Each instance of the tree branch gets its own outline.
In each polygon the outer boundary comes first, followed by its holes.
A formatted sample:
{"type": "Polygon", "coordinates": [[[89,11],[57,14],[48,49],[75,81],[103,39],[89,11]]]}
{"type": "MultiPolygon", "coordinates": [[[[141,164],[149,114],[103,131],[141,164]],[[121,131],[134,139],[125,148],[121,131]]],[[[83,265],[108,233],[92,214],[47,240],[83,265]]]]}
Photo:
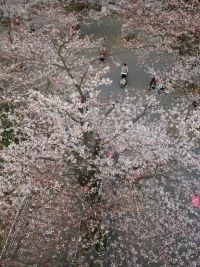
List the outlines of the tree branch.
{"type": "Polygon", "coordinates": [[[63,64],[63,67],[66,71],[68,75],[73,81],[73,83],[75,87],[79,93],[81,97],[82,102],[85,102],[85,98],[80,86],[76,83],[74,82],[74,78],[70,71],[70,70],[65,61],[62,55],[61,56],[61,52],[59,48],[57,48],[56,43],[56,42],[53,36],[49,33],[50,36],[52,40],[53,45],[58,54],[58,55],[60,58],[63,64]]]}

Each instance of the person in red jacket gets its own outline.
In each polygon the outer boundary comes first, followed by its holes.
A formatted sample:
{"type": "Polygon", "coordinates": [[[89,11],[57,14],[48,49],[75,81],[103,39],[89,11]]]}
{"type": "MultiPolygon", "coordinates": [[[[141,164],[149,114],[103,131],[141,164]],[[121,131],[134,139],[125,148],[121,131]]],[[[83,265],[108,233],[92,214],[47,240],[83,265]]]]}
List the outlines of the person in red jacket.
{"type": "Polygon", "coordinates": [[[104,43],[103,46],[100,52],[100,60],[101,62],[105,62],[106,57],[107,55],[107,51],[104,43]]]}

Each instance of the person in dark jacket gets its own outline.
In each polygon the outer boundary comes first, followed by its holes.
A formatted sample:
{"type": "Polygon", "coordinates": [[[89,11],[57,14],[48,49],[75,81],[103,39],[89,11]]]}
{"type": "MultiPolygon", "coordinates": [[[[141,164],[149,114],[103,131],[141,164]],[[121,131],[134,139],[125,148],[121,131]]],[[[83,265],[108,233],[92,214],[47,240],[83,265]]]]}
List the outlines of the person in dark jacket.
{"type": "Polygon", "coordinates": [[[150,89],[155,89],[156,87],[156,81],[155,77],[153,77],[150,83],[150,89]]]}

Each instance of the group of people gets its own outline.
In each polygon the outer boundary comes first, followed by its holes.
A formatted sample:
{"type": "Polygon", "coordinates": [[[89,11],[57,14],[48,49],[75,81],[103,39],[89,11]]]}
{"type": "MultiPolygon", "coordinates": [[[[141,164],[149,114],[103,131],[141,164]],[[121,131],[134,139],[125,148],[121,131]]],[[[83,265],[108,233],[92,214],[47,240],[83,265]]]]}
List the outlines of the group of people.
{"type": "MultiPolygon", "coordinates": [[[[162,80],[159,78],[160,79],[156,79],[155,77],[153,77],[150,82],[150,88],[148,89],[155,89],[158,93],[162,93],[166,91],[165,90],[162,80]]],[[[128,67],[126,63],[124,63],[122,67],[121,74],[121,81],[125,86],[127,83],[128,71],[128,67]],[[123,81],[124,78],[127,81],[123,81]]],[[[104,63],[106,59],[107,55],[107,52],[105,44],[105,39],[104,37],[102,47],[100,51],[100,62],[104,63]]]]}
{"type": "Polygon", "coordinates": [[[150,88],[149,88],[150,90],[153,89],[157,90],[158,93],[161,93],[165,91],[165,89],[163,83],[161,79],[156,79],[154,76],[151,80],[150,84],[150,88]]]}
{"type": "MultiPolygon", "coordinates": [[[[99,58],[101,62],[105,62],[107,55],[107,50],[105,44],[104,42],[100,51],[100,55],[99,58]]],[[[124,63],[122,67],[122,69],[121,74],[122,78],[126,76],[127,78],[128,74],[128,67],[126,63],[124,63]]]]}
{"type": "MultiPolygon", "coordinates": [[[[126,63],[124,63],[122,67],[121,73],[120,86],[123,87],[127,85],[128,68],[128,67],[126,63]]],[[[105,37],[103,40],[103,44],[101,49],[100,52],[99,56],[100,62],[104,63],[106,59],[107,55],[107,52],[105,44],[105,37]]]]}

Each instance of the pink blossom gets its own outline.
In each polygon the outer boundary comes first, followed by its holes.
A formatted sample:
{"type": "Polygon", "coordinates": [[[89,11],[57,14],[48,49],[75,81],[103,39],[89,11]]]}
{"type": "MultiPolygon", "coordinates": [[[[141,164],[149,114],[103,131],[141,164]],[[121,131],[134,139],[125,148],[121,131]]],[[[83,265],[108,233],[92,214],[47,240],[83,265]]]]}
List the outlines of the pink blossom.
{"type": "Polygon", "coordinates": [[[106,157],[110,159],[114,158],[113,157],[113,152],[112,151],[108,151],[106,154],[106,157]]]}
{"type": "Polygon", "coordinates": [[[198,207],[200,200],[198,195],[196,193],[192,198],[192,206],[194,207],[198,207]]]}

